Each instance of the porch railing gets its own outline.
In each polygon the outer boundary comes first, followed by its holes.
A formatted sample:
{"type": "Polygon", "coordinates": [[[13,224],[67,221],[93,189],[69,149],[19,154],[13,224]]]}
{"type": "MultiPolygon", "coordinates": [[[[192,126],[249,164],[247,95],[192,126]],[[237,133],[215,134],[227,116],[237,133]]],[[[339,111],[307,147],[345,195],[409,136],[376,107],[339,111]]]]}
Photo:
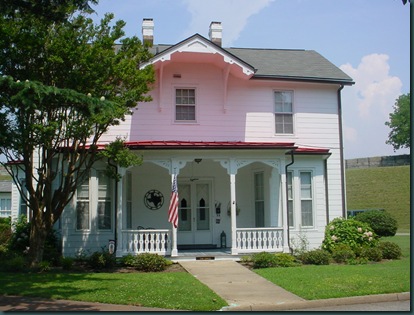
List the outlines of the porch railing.
{"type": "Polygon", "coordinates": [[[278,228],[236,228],[236,246],[238,253],[248,253],[266,251],[272,251],[279,252],[283,251],[283,228],[282,227],[278,228]]]}
{"type": "Polygon", "coordinates": [[[155,253],[161,255],[171,255],[171,231],[167,229],[160,229],[158,230],[152,229],[150,230],[122,230],[122,250],[123,254],[155,253]]]}

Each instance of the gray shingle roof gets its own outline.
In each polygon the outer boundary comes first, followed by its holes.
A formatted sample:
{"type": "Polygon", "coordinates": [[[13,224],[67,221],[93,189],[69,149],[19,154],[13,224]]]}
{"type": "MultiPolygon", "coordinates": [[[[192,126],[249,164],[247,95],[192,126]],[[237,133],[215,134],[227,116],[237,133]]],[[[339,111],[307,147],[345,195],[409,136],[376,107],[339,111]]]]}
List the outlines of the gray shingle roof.
{"type": "Polygon", "coordinates": [[[349,84],[353,84],[352,79],[341,70],[314,50],[291,50],[269,49],[229,48],[225,50],[253,66],[256,70],[254,77],[258,78],[260,77],[277,78],[292,79],[330,81],[337,81],[349,84]]]}
{"type": "MultiPolygon", "coordinates": [[[[253,78],[263,78],[289,80],[312,81],[336,83],[345,84],[349,85],[354,83],[352,79],[340,69],[314,50],[308,50],[270,49],[244,48],[222,48],[212,43],[211,44],[221,49],[250,65],[256,70],[253,78]]],[[[194,36],[198,36],[209,42],[210,41],[197,33],[191,37],[175,45],[155,45],[149,50],[155,55],[161,54],[165,51],[186,41],[194,36]]]]}
{"type": "Polygon", "coordinates": [[[11,192],[12,190],[12,181],[0,181],[0,192],[11,192]]]}

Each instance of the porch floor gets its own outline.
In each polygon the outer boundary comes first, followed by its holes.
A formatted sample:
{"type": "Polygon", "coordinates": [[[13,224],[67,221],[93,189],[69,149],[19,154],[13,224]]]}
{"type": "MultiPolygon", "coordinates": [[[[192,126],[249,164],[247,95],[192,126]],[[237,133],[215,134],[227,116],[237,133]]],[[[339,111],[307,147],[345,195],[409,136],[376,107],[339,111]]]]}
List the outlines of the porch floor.
{"type": "Polygon", "coordinates": [[[185,249],[178,250],[178,256],[174,257],[168,256],[166,258],[174,262],[182,261],[195,260],[228,260],[239,261],[243,255],[231,255],[231,248],[215,248],[213,249],[185,249]]]}

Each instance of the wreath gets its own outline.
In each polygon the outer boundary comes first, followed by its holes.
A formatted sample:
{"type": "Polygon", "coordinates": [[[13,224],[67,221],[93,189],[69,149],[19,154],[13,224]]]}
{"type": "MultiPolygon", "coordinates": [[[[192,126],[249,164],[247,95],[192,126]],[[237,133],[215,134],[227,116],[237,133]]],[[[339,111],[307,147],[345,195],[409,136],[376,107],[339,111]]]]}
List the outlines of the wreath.
{"type": "MultiPolygon", "coordinates": [[[[231,216],[231,204],[229,200],[227,208],[227,212],[228,216],[231,216]]],[[[237,204],[237,201],[236,204],[236,215],[239,215],[240,211],[240,209],[237,204]]]]}

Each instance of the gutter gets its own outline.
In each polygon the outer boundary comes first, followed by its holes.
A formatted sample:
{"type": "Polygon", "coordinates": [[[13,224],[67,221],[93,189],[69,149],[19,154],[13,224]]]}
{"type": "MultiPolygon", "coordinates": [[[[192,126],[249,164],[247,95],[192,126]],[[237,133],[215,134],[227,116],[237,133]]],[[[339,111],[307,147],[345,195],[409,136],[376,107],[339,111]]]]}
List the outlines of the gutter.
{"type": "Polygon", "coordinates": [[[286,196],[286,202],[287,208],[286,206],[287,224],[287,241],[290,253],[292,253],[292,249],[290,245],[290,230],[289,213],[288,202],[289,204],[288,189],[288,180],[287,182],[288,167],[294,164],[294,150],[291,150],[290,153],[291,157],[291,161],[290,163],[285,165],[285,174],[286,178],[285,182],[286,196]]]}
{"type": "Polygon", "coordinates": [[[344,87],[343,83],[339,88],[337,92],[338,106],[338,118],[339,132],[340,148],[339,146],[340,154],[341,176],[341,184],[342,188],[341,192],[342,196],[342,217],[346,219],[346,196],[345,189],[346,191],[345,180],[345,165],[344,161],[343,142],[343,135],[342,114],[342,110],[341,91],[344,87]]]}

